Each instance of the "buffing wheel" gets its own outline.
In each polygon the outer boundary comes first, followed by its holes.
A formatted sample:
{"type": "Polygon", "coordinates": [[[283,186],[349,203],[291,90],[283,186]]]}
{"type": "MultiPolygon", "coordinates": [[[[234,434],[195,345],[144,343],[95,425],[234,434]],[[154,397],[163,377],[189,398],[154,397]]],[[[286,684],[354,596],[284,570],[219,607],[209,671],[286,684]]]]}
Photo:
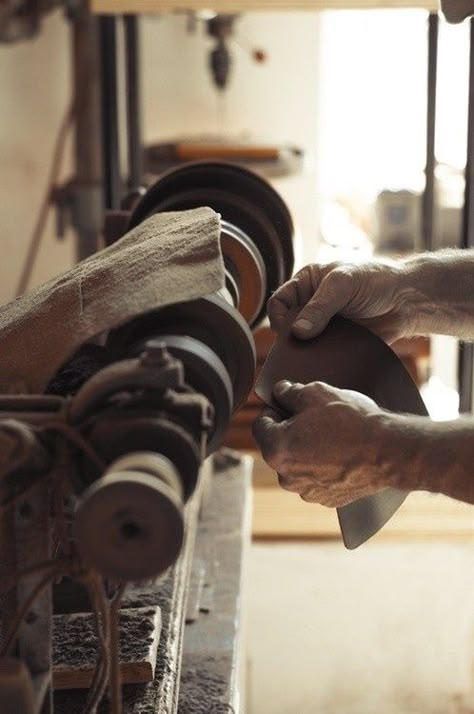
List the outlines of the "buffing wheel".
{"type": "MultiPolygon", "coordinates": [[[[219,212],[225,222],[238,228],[256,248],[266,269],[261,277],[263,300],[255,316],[250,316],[250,324],[255,325],[265,317],[265,304],[270,296],[283,282],[291,277],[293,269],[293,223],[287,207],[277,192],[263,179],[249,170],[229,163],[203,161],[190,163],[163,174],[136,205],[130,219],[129,228],[135,227],[150,215],[162,211],[183,210],[206,205],[219,212]]],[[[246,269],[243,263],[236,267],[244,274],[246,269]]]]}

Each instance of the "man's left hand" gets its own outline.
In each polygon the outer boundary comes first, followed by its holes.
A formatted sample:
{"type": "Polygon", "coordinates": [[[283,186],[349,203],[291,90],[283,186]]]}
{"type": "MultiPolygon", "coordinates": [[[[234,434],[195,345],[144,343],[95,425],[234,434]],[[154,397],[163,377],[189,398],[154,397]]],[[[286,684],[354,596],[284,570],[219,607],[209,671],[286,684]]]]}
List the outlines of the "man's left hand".
{"type": "Polygon", "coordinates": [[[255,438],[267,463],[278,472],[279,484],[285,489],[299,494],[304,501],[318,503],[332,507],[339,507],[389,486],[389,469],[383,458],[383,443],[386,438],[386,425],[390,415],[383,411],[369,398],[356,392],[335,388],[323,383],[315,382],[305,385],[283,381],[274,386],[274,396],[281,408],[281,412],[266,408],[255,422],[253,430],[255,438]]]}

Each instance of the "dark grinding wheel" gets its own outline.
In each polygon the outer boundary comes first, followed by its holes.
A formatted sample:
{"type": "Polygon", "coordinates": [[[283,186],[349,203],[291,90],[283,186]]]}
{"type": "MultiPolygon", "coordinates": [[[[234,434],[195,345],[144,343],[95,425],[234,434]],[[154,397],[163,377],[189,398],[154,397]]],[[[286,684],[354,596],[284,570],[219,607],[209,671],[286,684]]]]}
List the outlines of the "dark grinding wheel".
{"type": "Polygon", "coordinates": [[[293,250],[293,224],[289,211],[279,194],[262,178],[248,170],[230,163],[202,161],[190,163],[163,174],[136,205],[130,219],[129,228],[135,227],[150,215],[162,211],[183,210],[206,205],[220,213],[223,220],[241,230],[255,246],[260,254],[265,268],[262,303],[255,317],[250,317],[250,324],[255,325],[265,317],[265,305],[271,294],[292,275],[294,261],[293,250]]]}
{"type": "Polygon", "coordinates": [[[216,294],[193,301],[174,305],[140,316],[111,332],[108,341],[108,346],[115,352],[124,356],[138,343],[163,335],[183,335],[202,342],[216,354],[224,365],[229,375],[233,391],[233,405],[235,410],[245,402],[253,386],[256,359],[254,340],[246,323],[238,311],[216,294]]]}

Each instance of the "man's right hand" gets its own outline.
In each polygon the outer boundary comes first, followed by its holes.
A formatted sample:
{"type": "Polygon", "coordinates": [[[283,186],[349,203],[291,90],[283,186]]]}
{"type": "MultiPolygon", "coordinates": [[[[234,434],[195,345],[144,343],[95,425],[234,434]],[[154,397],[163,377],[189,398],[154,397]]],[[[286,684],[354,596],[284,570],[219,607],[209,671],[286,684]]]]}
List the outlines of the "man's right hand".
{"type": "Polygon", "coordinates": [[[268,304],[268,313],[272,329],[280,333],[292,320],[292,331],[299,339],[309,339],[320,333],[336,313],[353,320],[367,327],[390,344],[404,335],[413,334],[416,308],[416,289],[410,285],[404,263],[384,263],[375,261],[361,264],[349,264],[336,262],[325,265],[311,264],[305,267],[273,294],[268,304]]]}

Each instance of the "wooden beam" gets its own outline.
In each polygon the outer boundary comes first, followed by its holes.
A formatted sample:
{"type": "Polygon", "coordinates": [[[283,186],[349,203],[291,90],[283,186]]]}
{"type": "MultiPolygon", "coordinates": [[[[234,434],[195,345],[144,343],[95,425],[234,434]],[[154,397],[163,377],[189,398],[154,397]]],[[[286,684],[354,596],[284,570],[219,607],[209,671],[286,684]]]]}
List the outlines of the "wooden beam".
{"type": "MultiPolygon", "coordinates": [[[[232,13],[255,11],[269,11],[278,10],[295,11],[304,10],[308,11],[354,9],[389,9],[414,8],[435,11],[439,8],[436,0],[292,0],[216,0],[210,5],[215,12],[232,13]]],[[[91,8],[94,13],[102,14],[149,13],[159,13],[195,10],[209,9],[210,3],[206,0],[91,0],[91,8]]]]}

